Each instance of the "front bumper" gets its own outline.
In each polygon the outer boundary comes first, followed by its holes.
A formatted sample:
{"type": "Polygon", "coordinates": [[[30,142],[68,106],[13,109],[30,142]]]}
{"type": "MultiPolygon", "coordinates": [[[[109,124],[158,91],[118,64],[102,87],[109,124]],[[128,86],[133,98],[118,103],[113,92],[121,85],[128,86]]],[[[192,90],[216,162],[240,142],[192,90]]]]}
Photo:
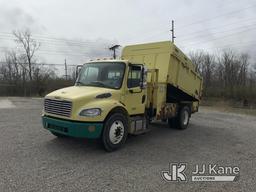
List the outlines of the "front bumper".
{"type": "Polygon", "coordinates": [[[103,123],[87,122],[79,122],[67,120],[59,119],[51,117],[46,116],[42,116],[42,121],[44,128],[52,132],[54,132],[73,137],[88,138],[98,138],[102,135],[101,134],[103,127],[103,123]]]}

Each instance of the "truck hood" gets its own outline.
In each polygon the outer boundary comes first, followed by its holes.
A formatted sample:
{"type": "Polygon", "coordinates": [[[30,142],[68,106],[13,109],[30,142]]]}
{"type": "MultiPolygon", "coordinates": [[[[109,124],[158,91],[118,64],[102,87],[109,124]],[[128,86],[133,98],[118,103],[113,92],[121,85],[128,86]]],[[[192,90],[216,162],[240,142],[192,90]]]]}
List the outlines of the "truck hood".
{"type": "Polygon", "coordinates": [[[94,98],[99,95],[107,93],[111,93],[111,94],[116,91],[116,90],[105,88],[98,87],[82,86],[73,86],[71,87],[63,88],[52,92],[47,95],[46,98],[64,99],[71,100],[78,100],[86,97],[87,98],[94,98]]]}

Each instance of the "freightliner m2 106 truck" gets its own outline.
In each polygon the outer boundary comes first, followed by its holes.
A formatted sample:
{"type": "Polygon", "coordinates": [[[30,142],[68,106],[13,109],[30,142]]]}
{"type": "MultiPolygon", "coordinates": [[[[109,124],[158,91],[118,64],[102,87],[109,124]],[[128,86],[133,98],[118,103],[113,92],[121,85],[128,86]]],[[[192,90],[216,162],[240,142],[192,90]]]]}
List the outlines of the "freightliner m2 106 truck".
{"type": "Polygon", "coordinates": [[[182,51],[169,41],[161,42],[133,45],[124,47],[120,60],[105,60],[105,59],[89,62],[83,65],[79,72],[76,82],[74,86],[57,90],[47,95],[44,100],[44,108],[42,118],[44,128],[48,130],[54,135],[58,137],[67,136],[85,138],[101,138],[104,148],[108,151],[112,151],[121,147],[125,142],[128,134],[138,135],[147,132],[151,121],[158,121],[168,122],[169,126],[181,129],[187,128],[191,114],[198,111],[199,103],[202,90],[202,77],[195,71],[195,66],[182,51]]]}

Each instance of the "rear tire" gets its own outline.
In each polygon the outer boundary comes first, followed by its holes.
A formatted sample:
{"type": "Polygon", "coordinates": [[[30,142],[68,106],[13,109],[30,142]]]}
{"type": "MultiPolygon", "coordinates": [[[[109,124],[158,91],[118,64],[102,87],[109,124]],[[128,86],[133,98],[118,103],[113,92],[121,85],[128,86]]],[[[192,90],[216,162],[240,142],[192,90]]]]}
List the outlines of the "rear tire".
{"type": "Polygon", "coordinates": [[[102,135],[102,142],[104,147],[106,151],[111,152],[116,150],[122,147],[124,144],[127,138],[128,132],[128,121],[126,117],[123,113],[114,113],[107,119],[104,125],[104,129],[102,135]]]}
{"type": "Polygon", "coordinates": [[[178,113],[176,117],[170,118],[168,118],[168,123],[170,128],[184,129],[186,129],[188,126],[190,118],[190,108],[187,106],[183,106],[178,113]]]}
{"type": "Polygon", "coordinates": [[[177,128],[177,120],[178,122],[177,117],[171,117],[173,118],[168,118],[168,124],[170,128],[177,128]]]}
{"type": "Polygon", "coordinates": [[[163,122],[167,122],[168,119],[166,118],[160,120],[163,122]]]}
{"type": "Polygon", "coordinates": [[[184,106],[184,108],[183,106],[179,112],[177,119],[177,128],[180,129],[186,129],[188,126],[190,118],[190,108],[188,106],[184,106]]]}

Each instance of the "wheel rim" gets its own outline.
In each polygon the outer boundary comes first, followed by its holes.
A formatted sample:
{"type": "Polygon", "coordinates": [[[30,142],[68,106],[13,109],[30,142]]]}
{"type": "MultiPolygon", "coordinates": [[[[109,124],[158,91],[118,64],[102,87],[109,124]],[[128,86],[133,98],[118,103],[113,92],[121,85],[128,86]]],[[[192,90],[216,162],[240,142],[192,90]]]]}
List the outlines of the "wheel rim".
{"type": "Polygon", "coordinates": [[[118,144],[122,139],[124,135],[124,126],[122,122],[123,121],[117,120],[115,121],[114,121],[110,128],[109,134],[109,138],[112,144],[118,144]]]}
{"type": "Polygon", "coordinates": [[[189,115],[188,111],[185,110],[183,114],[183,125],[187,125],[189,120],[189,115]]]}

